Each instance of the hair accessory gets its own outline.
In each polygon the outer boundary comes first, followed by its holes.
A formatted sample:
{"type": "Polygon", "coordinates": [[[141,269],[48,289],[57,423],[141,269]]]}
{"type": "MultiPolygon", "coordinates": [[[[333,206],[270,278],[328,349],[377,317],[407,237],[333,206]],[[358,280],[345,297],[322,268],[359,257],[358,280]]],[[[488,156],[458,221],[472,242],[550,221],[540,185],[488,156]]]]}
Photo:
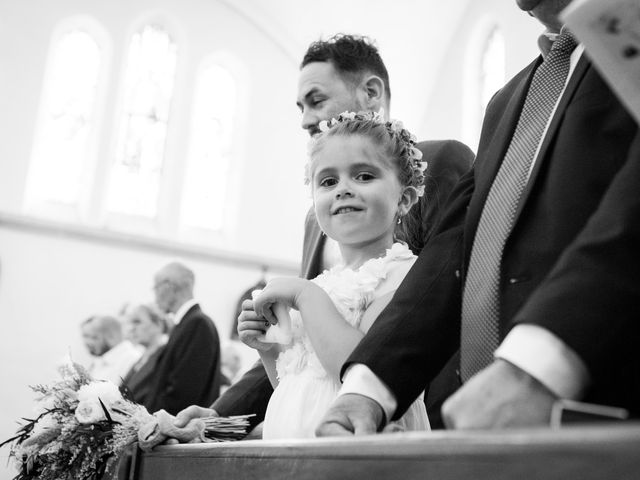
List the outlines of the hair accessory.
{"type": "MultiPolygon", "coordinates": [[[[425,177],[424,173],[428,165],[426,161],[422,161],[423,154],[417,147],[417,138],[405,128],[402,122],[398,120],[385,121],[384,116],[384,110],[382,109],[378,112],[354,112],[346,111],[341,113],[336,117],[319,122],[318,127],[322,135],[330,130],[340,124],[353,121],[370,121],[384,126],[391,137],[397,139],[404,147],[403,155],[410,163],[412,170],[410,185],[416,188],[419,197],[424,196],[424,183],[425,177]]],[[[312,138],[310,145],[311,148],[317,138],[312,138]]],[[[307,181],[308,184],[310,175],[306,175],[307,181]]]]}

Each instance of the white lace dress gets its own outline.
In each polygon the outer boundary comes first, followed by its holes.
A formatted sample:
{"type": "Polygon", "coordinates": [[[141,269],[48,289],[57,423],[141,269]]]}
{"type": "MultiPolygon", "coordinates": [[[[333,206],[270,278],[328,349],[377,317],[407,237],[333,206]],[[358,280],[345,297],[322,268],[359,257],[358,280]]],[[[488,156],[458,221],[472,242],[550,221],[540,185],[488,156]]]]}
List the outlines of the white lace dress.
{"type": "MultiPolygon", "coordinates": [[[[313,437],[315,429],[335,398],[340,387],[339,380],[330,376],[324,369],[313,349],[310,339],[305,332],[302,320],[298,312],[291,310],[293,340],[277,358],[276,366],[279,383],[270,399],[265,416],[263,431],[263,439],[305,438],[313,437]]],[[[325,272],[311,280],[325,290],[343,317],[352,325],[364,331],[360,324],[364,312],[374,299],[395,291],[416,259],[406,245],[395,243],[384,257],[369,260],[356,271],[339,266],[325,272]]],[[[397,422],[407,430],[429,430],[429,425],[422,395],[410,407],[403,417],[397,422]]]]}

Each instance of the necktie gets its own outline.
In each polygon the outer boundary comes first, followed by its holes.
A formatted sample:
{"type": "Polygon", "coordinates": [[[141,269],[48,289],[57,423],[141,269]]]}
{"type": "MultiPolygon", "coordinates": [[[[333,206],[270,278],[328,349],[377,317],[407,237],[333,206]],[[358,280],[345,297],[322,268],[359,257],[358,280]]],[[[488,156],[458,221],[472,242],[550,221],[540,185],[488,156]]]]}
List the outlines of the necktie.
{"type": "Polygon", "coordinates": [[[499,296],[501,259],[504,246],[512,227],[519,200],[527,182],[530,169],[547,124],[564,86],[569,71],[570,55],[576,45],[575,38],[566,30],[557,37],[549,53],[534,74],[514,133],[506,154],[489,192],[479,222],[471,253],[463,295],[461,334],[461,376],[464,381],[493,362],[493,354],[499,343],[499,296]]]}

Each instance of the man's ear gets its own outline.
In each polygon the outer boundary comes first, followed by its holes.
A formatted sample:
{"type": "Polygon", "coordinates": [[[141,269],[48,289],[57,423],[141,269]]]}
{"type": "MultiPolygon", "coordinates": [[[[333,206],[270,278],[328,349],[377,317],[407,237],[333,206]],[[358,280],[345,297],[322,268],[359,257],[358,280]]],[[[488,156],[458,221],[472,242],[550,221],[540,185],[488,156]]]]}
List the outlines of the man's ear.
{"type": "Polygon", "coordinates": [[[385,91],[385,86],[383,81],[378,75],[369,75],[363,79],[362,85],[366,96],[367,106],[372,111],[377,111],[384,105],[385,91]]]}

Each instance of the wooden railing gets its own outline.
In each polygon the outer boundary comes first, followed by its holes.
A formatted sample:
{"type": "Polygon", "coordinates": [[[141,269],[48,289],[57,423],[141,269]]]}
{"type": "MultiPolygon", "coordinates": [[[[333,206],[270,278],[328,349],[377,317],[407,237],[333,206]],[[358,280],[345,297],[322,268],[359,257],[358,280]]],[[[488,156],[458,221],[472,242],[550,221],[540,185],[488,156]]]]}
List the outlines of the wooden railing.
{"type": "Polygon", "coordinates": [[[492,480],[510,479],[525,480],[540,479],[581,480],[640,479],[640,423],[549,430],[545,429],[472,433],[457,432],[401,433],[352,438],[329,438],[292,442],[246,441],[232,443],[162,446],[150,453],[138,453],[134,458],[129,478],[133,480],[250,479],[268,480],[291,479],[301,480],[334,479],[374,480],[383,479],[492,480]]]}

